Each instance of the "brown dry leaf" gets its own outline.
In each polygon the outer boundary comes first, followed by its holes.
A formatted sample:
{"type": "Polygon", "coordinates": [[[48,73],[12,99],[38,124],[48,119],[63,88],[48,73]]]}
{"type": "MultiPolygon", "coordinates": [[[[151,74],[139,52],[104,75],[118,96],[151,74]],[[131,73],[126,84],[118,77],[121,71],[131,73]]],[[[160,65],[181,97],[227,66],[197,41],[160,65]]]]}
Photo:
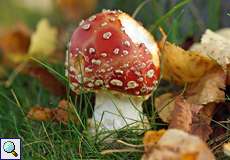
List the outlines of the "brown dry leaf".
{"type": "Polygon", "coordinates": [[[61,100],[59,103],[59,104],[58,108],[53,110],[54,120],[58,122],[63,122],[61,123],[67,124],[68,121],[75,122],[73,123],[78,123],[79,121],[74,111],[74,106],[69,103],[69,102],[65,100],[61,100]]]}
{"type": "Polygon", "coordinates": [[[205,106],[201,105],[192,104],[188,102],[183,98],[180,96],[181,97],[177,97],[175,103],[174,110],[171,115],[171,120],[168,128],[172,128],[179,129],[192,134],[198,136],[205,141],[208,140],[209,137],[212,132],[212,130],[210,126],[211,120],[212,115],[215,108],[215,104],[211,103],[205,106]]]}
{"type": "Polygon", "coordinates": [[[11,67],[15,69],[13,74],[10,77],[6,83],[7,85],[11,84],[17,74],[22,72],[31,76],[38,79],[44,86],[46,88],[50,91],[56,95],[61,96],[66,94],[66,90],[64,85],[59,82],[55,77],[46,70],[40,67],[33,63],[28,61],[30,57],[33,57],[40,60],[46,59],[50,61],[49,58],[53,61],[56,58],[50,58],[51,56],[56,55],[54,51],[55,51],[57,42],[57,29],[49,24],[48,19],[43,19],[38,22],[36,30],[31,37],[31,44],[30,41],[30,35],[28,29],[24,26],[16,28],[15,31],[11,31],[0,39],[0,46],[3,50],[4,54],[3,59],[6,64],[11,67]]]}
{"type": "Polygon", "coordinates": [[[57,41],[57,29],[49,24],[49,22],[47,19],[43,19],[38,22],[37,27],[35,32],[31,35],[28,29],[23,25],[21,25],[8,33],[0,37],[0,47],[3,51],[4,55],[3,57],[3,61],[4,63],[9,65],[15,67],[15,65],[19,64],[28,60],[31,56],[35,58],[40,60],[43,59],[47,59],[52,56],[57,46],[56,47],[57,41]],[[31,37],[31,42],[30,40],[31,37]]]}
{"type": "Polygon", "coordinates": [[[159,141],[150,148],[149,144],[147,147],[147,151],[145,147],[145,152],[142,158],[142,160],[215,160],[215,158],[211,151],[209,149],[206,143],[202,141],[199,137],[191,135],[183,131],[176,129],[168,129],[162,136],[159,141]]]}
{"type": "Polygon", "coordinates": [[[28,113],[27,116],[29,119],[40,121],[47,121],[51,119],[52,119],[52,113],[50,108],[46,108],[37,106],[33,107],[32,107],[28,113]]]}
{"type": "MultiPolygon", "coordinates": [[[[179,108],[175,110],[180,110],[184,108],[185,108],[183,104],[188,105],[187,102],[183,102],[182,97],[172,93],[166,93],[160,96],[155,99],[155,104],[156,110],[157,110],[160,117],[163,121],[164,122],[169,123],[171,121],[172,117],[173,114],[172,114],[175,109],[175,105],[179,105],[180,107],[182,104],[182,108],[178,107],[179,108]]],[[[197,105],[193,104],[189,110],[192,110],[193,113],[198,113],[199,111],[203,106],[199,105],[197,105]]],[[[182,113],[178,113],[176,114],[180,114],[182,113]]],[[[184,111],[182,112],[187,112],[185,111],[184,111]]],[[[190,104],[189,105],[190,107],[190,104]]]]}
{"type": "Polygon", "coordinates": [[[192,121],[192,123],[190,133],[198,136],[205,141],[206,141],[210,138],[209,137],[213,131],[210,125],[214,110],[216,106],[214,103],[210,103],[202,108],[200,112],[197,114],[193,114],[192,121]]]}
{"type": "Polygon", "coordinates": [[[60,8],[66,17],[67,19],[71,20],[75,20],[89,15],[95,8],[97,4],[97,0],[57,0],[58,7],[60,8]]]}
{"type": "MultiPolygon", "coordinates": [[[[210,103],[216,103],[221,102],[225,100],[225,95],[224,91],[225,87],[225,75],[224,71],[220,68],[213,68],[213,70],[205,74],[199,81],[189,84],[186,90],[185,91],[185,98],[187,102],[183,105],[184,107],[188,103],[192,112],[192,113],[196,113],[203,107],[200,105],[204,105],[204,107],[209,106],[210,103]]],[[[171,114],[175,107],[175,97],[173,100],[173,94],[171,93],[166,93],[156,98],[155,102],[155,106],[157,110],[159,113],[160,118],[165,122],[169,122],[172,118],[172,117],[175,113],[171,114]]],[[[183,118],[187,119],[188,118],[186,114],[184,113],[188,113],[188,109],[182,107],[177,109],[176,113],[179,114],[183,113],[185,117],[183,118]]]]}
{"type": "Polygon", "coordinates": [[[178,96],[175,101],[174,108],[173,112],[171,112],[171,118],[172,118],[169,125],[169,128],[174,128],[182,130],[186,132],[190,132],[191,129],[192,119],[191,105],[188,102],[187,104],[186,100],[182,98],[184,97],[178,96]]]}
{"type": "Polygon", "coordinates": [[[54,121],[59,122],[65,124],[66,124],[70,121],[76,123],[78,123],[78,119],[75,115],[73,110],[73,106],[65,100],[61,100],[59,103],[59,106],[56,108],[38,107],[39,106],[33,107],[31,108],[27,115],[28,118],[33,120],[42,121],[54,121]]]}
{"type": "Polygon", "coordinates": [[[210,127],[211,119],[213,113],[216,105],[213,103],[204,106],[202,105],[198,105],[189,103],[185,100],[180,98],[179,100],[178,98],[174,110],[172,114],[172,119],[170,123],[169,128],[174,128],[183,130],[194,135],[195,135],[199,136],[202,140],[206,141],[209,137],[212,132],[212,128],[210,127]]]}
{"type": "Polygon", "coordinates": [[[185,94],[186,98],[189,103],[200,104],[207,104],[213,102],[217,103],[219,102],[223,102],[225,99],[225,94],[224,92],[226,85],[225,86],[226,76],[224,72],[221,68],[214,68],[214,69],[205,74],[200,80],[196,82],[189,85],[188,86],[185,92],[185,94]]]}
{"type": "Polygon", "coordinates": [[[52,74],[45,69],[44,68],[32,66],[33,67],[27,67],[24,71],[24,73],[29,75],[39,80],[43,86],[47,89],[52,93],[55,95],[60,96],[66,95],[66,87],[52,74]]]}
{"type": "Polygon", "coordinates": [[[162,55],[162,68],[163,78],[166,80],[172,81],[176,83],[177,84],[182,84],[194,82],[200,79],[204,74],[218,64],[207,56],[200,54],[202,53],[191,51],[186,51],[179,47],[168,42],[165,42],[163,46],[161,42],[160,48],[162,55]]]}
{"type": "Polygon", "coordinates": [[[171,114],[174,109],[175,103],[175,98],[174,98],[175,96],[171,93],[168,93],[164,94],[160,96],[155,99],[155,107],[161,119],[165,122],[169,122],[171,119],[171,114]]]}
{"type": "Polygon", "coordinates": [[[2,35],[0,35],[0,48],[2,49],[4,53],[12,53],[23,54],[27,52],[30,44],[30,33],[28,29],[25,25],[21,24],[17,25],[16,26],[16,27],[11,30],[7,31],[2,35]]]}
{"type": "MultiPolygon", "coordinates": [[[[160,112],[160,118],[165,122],[169,123],[169,128],[174,128],[179,129],[198,136],[204,140],[206,141],[211,133],[212,133],[212,130],[210,126],[211,118],[215,107],[215,103],[210,103],[206,105],[193,104],[188,102],[188,101],[181,96],[176,96],[172,102],[170,104],[166,105],[167,110],[163,110],[160,112]],[[161,112],[166,112],[164,113],[161,114],[161,112]]],[[[157,99],[159,104],[164,104],[164,103],[169,101],[172,99],[170,94],[166,94],[159,97],[163,101],[159,101],[159,99],[157,99]],[[165,98],[161,98],[161,97],[165,97],[165,98]],[[169,99],[167,99],[168,96],[169,99]]]]}
{"type": "MultiPolygon", "coordinates": [[[[2,50],[3,54],[3,62],[1,62],[5,65],[12,66],[16,66],[14,65],[18,64],[18,59],[24,59],[29,47],[30,43],[30,32],[28,28],[24,25],[23,24],[19,24],[14,28],[12,29],[7,31],[0,35],[0,49],[2,50]],[[12,58],[13,56],[13,60],[12,58]]],[[[21,62],[20,60],[19,62],[21,62]]]]}

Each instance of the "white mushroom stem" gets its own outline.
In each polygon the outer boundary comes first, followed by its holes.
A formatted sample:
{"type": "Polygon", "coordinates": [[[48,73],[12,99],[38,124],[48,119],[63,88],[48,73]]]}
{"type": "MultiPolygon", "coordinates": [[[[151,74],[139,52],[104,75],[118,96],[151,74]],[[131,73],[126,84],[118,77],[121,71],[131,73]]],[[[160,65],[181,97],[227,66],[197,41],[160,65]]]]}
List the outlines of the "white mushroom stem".
{"type": "Polygon", "coordinates": [[[139,125],[144,123],[144,120],[146,123],[146,120],[143,115],[142,111],[143,109],[142,108],[143,98],[133,98],[128,96],[120,95],[119,96],[110,94],[103,93],[99,92],[101,93],[96,93],[96,102],[93,115],[93,119],[94,119],[97,125],[99,130],[103,129],[109,130],[120,129],[126,126],[132,125],[133,126],[139,125]]]}

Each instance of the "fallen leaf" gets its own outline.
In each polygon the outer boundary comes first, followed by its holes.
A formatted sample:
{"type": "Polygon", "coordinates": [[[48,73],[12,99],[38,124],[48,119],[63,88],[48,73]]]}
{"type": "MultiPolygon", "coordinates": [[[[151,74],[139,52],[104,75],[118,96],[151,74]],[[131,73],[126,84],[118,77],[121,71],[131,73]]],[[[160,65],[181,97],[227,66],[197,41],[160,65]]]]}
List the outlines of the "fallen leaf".
{"type": "Polygon", "coordinates": [[[198,114],[193,114],[192,121],[191,129],[190,132],[191,134],[199,136],[202,140],[206,141],[208,140],[210,135],[212,134],[213,130],[210,125],[214,110],[216,107],[217,106],[213,103],[210,103],[202,108],[198,114]]]}
{"type": "Polygon", "coordinates": [[[186,99],[189,103],[200,104],[207,104],[213,102],[215,102],[216,103],[225,101],[225,94],[224,92],[226,85],[225,86],[226,76],[224,72],[221,68],[214,68],[214,69],[205,74],[200,80],[189,85],[188,86],[185,92],[185,95],[186,99]]]}
{"type": "Polygon", "coordinates": [[[6,31],[1,35],[0,36],[0,47],[4,53],[25,54],[28,50],[28,48],[30,44],[30,32],[28,28],[25,25],[21,24],[17,24],[13,29],[6,31]]]}
{"type": "Polygon", "coordinates": [[[227,74],[227,80],[226,84],[229,85],[230,85],[230,48],[229,50],[230,42],[230,29],[228,28],[217,30],[216,33],[208,29],[203,35],[201,41],[201,43],[198,43],[192,46],[189,50],[200,51],[204,54],[209,56],[215,60],[223,67],[227,74]]]}
{"type": "Polygon", "coordinates": [[[17,24],[13,29],[7,30],[2,34],[0,36],[0,48],[2,51],[2,64],[5,65],[12,67],[13,67],[19,63],[20,63],[22,58],[23,60],[28,50],[30,43],[30,32],[28,28],[25,25],[21,24],[17,24]]]}
{"type": "MultiPolygon", "coordinates": [[[[189,105],[192,112],[193,113],[197,112],[203,107],[209,106],[210,103],[216,103],[223,102],[225,99],[225,95],[224,91],[225,87],[225,75],[224,71],[220,68],[215,68],[211,71],[210,71],[203,76],[199,81],[192,83],[189,84],[186,89],[184,93],[186,103],[181,103],[177,100],[177,104],[176,103],[175,94],[171,93],[167,93],[160,96],[155,99],[155,106],[161,119],[165,122],[170,122],[172,118],[172,115],[175,119],[175,117],[182,117],[180,116],[173,116],[175,114],[184,114],[184,118],[187,119],[190,114],[188,111],[188,107],[184,107],[188,105],[189,105]],[[183,104],[182,107],[178,107],[176,110],[175,107],[177,105],[182,106],[180,105],[183,104]],[[173,110],[175,110],[175,113],[173,113],[173,110]],[[194,111],[195,108],[197,111],[194,111]]],[[[186,122],[188,125],[190,122],[183,121],[183,119],[181,119],[182,122],[186,122]]],[[[175,122],[178,120],[174,120],[175,122]]]]}
{"type": "Polygon", "coordinates": [[[59,106],[56,108],[38,107],[40,106],[32,107],[30,110],[27,115],[28,118],[33,120],[42,121],[54,121],[59,122],[65,124],[66,124],[70,121],[76,123],[78,123],[78,119],[76,115],[74,114],[73,110],[73,106],[65,100],[63,100],[59,102],[59,106]]]}
{"type": "Polygon", "coordinates": [[[225,69],[227,64],[230,64],[230,47],[229,49],[230,44],[230,40],[228,37],[228,39],[208,29],[207,29],[205,33],[203,35],[201,39],[201,43],[194,45],[189,50],[201,52],[204,55],[206,55],[212,58],[213,59],[225,69]]]}
{"type": "Polygon", "coordinates": [[[167,93],[165,94],[164,94],[160,96],[156,97],[155,102],[155,107],[161,119],[165,122],[169,122],[171,119],[171,114],[174,109],[175,103],[175,95],[171,93],[167,93]]]}
{"type": "MultiPolygon", "coordinates": [[[[174,110],[176,105],[180,106],[176,110],[179,110],[179,112],[176,114],[181,114],[179,113],[182,108],[185,106],[181,104],[184,104],[187,106],[188,106],[187,102],[183,102],[184,100],[181,96],[177,96],[177,94],[170,93],[166,93],[164,94],[163,94],[158,97],[156,97],[155,102],[155,107],[160,117],[163,121],[164,122],[169,123],[171,121],[174,110]],[[182,106],[180,109],[180,107],[182,105],[182,106]]],[[[189,106],[190,110],[194,113],[198,113],[199,111],[203,106],[194,104],[190,106],[190,103],[189,106]]],[[[178,111],[175,111],[176,112],[178,111]]]]}
{"type": "Polygon", "coordinates": [[[32,107],[28,113],[27,116],[29,119],[40,121],[47,121],[51,119],[52,119],[52,112],[50,108],[46,108],[37,106],[33,107],[32,107]]]}
{"type": "Polygon", "coordinates": [[[162,56],[162,67],[163,79],[171,81],[177,84],[184,84],[194,82],[200,79],[206,72],[210,70],[217,65],[214,61],[207,56],[200,54],[202,53],[191,51],[186,51],[179,47],[172,44],[168,42],[165,42],[164,45],[159,45],[161,46],[160,48],[162,56]]]}
{"type": "MultiPolygon", "coordinates": [[[[206,105],[201,105],[188,102],[186,99],[181,96],[176,96],[171,103],[165,106],[165,108],[169,108],[167,110],[163,110],[158,114],[160,114],[160,118],[165,122],[169,123],[169,128],[174,128],[179,129],[198,136],[204,140],[206,141],[209,137],[212,132],[210,125],[212,114],[214,111],[215,105],[216,107],[215,103],[210,103],[206,105]],[[161,113],[161,112],[166,112],[162,114],[161,113]]],[[[159,102],[157,103],[161,104],[162,101],[162,104],[171,100],[171,96],[169,96],[171,94],[166,94],[159,97],[161,98],[157,98],[159,102]],[[166,97],[162,99],[161,97],[166,97]]]]}
{"type": "Polygon", "coordinates": [[[181,160],[196,160],[197,155],[198,157],[197,153],[188,153],[183,155],[182,154],[181,160]]]}
{"type": "Polygon", "coordinates": [[[169,129],[163,134],[157,143],[152,144],[151,148],[148,143],[147,148],[147,150],[145,145],[145,152],[142,158],[142,160],[215,160],[215,158],[205,142],[204,142],[198,137],[177,129],[169,129]]]}
{"type": "Polygon", "coordinates": [[[165,132],[165,131],[166,130],[162,129],[158,131],[147,131],[144,136],[143,142],[145,146],[147,145],[151,145],[157,143],[162,136],[165,132]]]}
{"type": "Polygon", "coordinates": [[[74,106],[69,103],[69,102],[65,100],[61,100],[59,103],[59,105],[57,109],[53,109],[53,119],[58,122],[63,122],[61,123],[67,124],[67,122],[72,121],[70,122],[78,123],[79,122],[77,117],[75,113],[74,112],[74,106]]]}
{"type": "Polygon", "coordinates": [[[229,40],[230,40],[230,28],[222,28],[216,31],[214,32],[216,33],[229,40]]]}
{"type": "Polygon", "coordinates": [[[174,108],[173,106],[174,110],[171,113],[171,118],[172,118],[169,125],[169,128],[173,128],[182,130],[186,132],[190,132],[191,130],[192,120],[192,116],[191,105],[187,102],[186,101],[182,96],[178,96],[175,101],[174,108]]]}
{"type": "Polygon", "coordinates": [[[58,40],[57,33],[57,29],[49,24],[49,22],[47,19],[43,19],[38,22],[36,30],[32,35],[31,40],[31,45],[30,45],[28,53],[35,58],[42,59],[47,58],[55,51],[57,43],[57,38],[58,40]]]}
{"type": "Polygon", "coordinates": [[[211,119],[213,113],[215,108],[215,104],[210,103],[210,104],[204,106],[202,105],[192,104],[188,102],[183,98],[181,97],[177,97],[175,103],[174,110],[171,115],[171,120],[169,126],[169,128],[173,128],[182,130],[191,134],[199,136],[202,140],[206,141],[209,137],[212,132],[212,128],[210,127],[211,119]]]}

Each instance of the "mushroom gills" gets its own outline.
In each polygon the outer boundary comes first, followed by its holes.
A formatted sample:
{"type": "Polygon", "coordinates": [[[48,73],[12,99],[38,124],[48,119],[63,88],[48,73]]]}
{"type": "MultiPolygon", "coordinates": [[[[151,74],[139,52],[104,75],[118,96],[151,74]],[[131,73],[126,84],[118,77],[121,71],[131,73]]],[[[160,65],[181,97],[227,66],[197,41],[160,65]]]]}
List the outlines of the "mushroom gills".
{"type": "Polygon", "coordinates": [[[94,111],[93,116],[94,121],[95,120],[96,124],[99,128],[99,130],[109,130],[120,129],[125,127],[128,126],[128,127],[133,126],[141,126],[139,125],[147,126],[145,125],[149,122],[146,122],[146,118],[143,114],[142,109],[143,111],[142,106],[143,98],[133,98],[127,95],[115,95],[107,93],[103,93],[99,92],[101,93],[96,93],[96,102],[94,111]]]}

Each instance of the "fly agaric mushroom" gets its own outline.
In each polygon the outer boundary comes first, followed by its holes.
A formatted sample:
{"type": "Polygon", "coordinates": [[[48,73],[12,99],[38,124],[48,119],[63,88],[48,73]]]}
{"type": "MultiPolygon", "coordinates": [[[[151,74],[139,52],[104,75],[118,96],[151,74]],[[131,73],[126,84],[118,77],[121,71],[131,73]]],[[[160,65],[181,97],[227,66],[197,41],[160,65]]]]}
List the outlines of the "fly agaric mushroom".
{"type": "Polygon", "coordinates": [[[93,91],[96,95],[96,102],[93,117],[97,124],[101,123],[99,129],[103,128],[110,130],[117,129],[143,121],[142,102],[148,98],[156,85],[159,74],[159,64],[158,47],[151,34],[132,18],[128,15],[120,11],[113,11],[107,10],[92,16],[86,20],[81,22],[74,32],[70,41],[66,62],[67,68],[66,72],[69,77],[71,83],[71,87],[77,94],[82,87],[85,91],[93,91]]]}

